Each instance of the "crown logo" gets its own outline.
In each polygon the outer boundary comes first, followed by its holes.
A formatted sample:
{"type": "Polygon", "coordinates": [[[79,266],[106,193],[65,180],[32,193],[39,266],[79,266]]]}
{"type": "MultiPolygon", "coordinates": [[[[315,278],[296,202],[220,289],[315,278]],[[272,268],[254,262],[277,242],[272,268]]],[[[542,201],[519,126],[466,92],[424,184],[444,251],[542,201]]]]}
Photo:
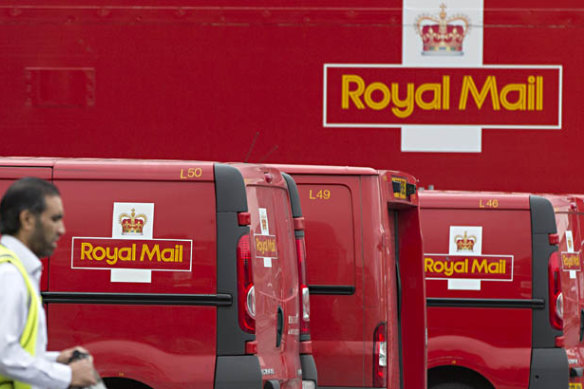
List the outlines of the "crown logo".
{"type": "Polygon", "coordinates": [[[467,232],[465,230],[464,235],[456,235],[454,239],[456,244],[457,251],[473,251],[474,246],[476,242],[476,237],[472,235],[471,236],[467,236],[467,232]]]}
{"type": "Polygon", "coordinates": [[[132,234],[141,235],[143,234],[144,225],[147,223],[147,216],[143,214],[135,215],[135,209],[132,209],[130,215],[124,213],[119,216],[119,222],[122,227],[122,235],[132,234]]]}
{"type": "Polygon", "coordinates": [[[422,37],[423,47],[422,55],[434,55],[438,56],[463,55],[462,45],[465,37],[469,33],[470,27],[470,21],[465,15],[455,15],[447,18],[446,9],[446,4],[440,4],[441,11],[438,16],[424,15],[419,16],[416,22],[416,32],[422,37]]]}

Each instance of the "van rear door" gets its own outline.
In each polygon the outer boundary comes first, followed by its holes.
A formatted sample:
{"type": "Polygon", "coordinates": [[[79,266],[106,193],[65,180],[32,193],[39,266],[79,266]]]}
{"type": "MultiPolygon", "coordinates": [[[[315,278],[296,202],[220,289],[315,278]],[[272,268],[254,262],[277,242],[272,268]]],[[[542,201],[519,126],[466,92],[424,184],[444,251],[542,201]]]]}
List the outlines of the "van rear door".
{"type": "Polygon", "coordinates": [[[582,264],[582,254],[584,237],[582,228],[584,227],[584,203],[582,198],[578,196],[558,195],[545,195],[554,207],[559,240],[559,246],[561,270],[561,277],[563,330],[564,334],[563,339],[564,346],[568,355],[568,360],[570,367],[570,383],[584,383],[584,278],[582,264]]]}
{"type": "MultiPolygon", "coordinates": [[[[359,176],[310,175],[292,174],[297,184],[306,224],[306,270],[310,293],[311,315],[311,337],[313,344],[313,354],[318,370],[319,386],[360,386],[364,386],[365,364],[371,366],[370,358],[365,358],[372,353],[373,329],[364,337],[364,300],[363,281],[364,273],[361,246],[361,191],[359,176]]],[[[367,377],[371,377],[371,369],[367,369],[367,377]]]]}
{"type": "Polygon", "coordinates": [[[281,388],[302,388],[302,372],[299,355],[299,337],[300,331],[298,273],[293,219],[287,185],[280,172],[276,169],[253,165],[233,165],[240,169],[245,179],[249,211],[251,218],[251,230],[252,266],[255,298],[255,319],[257,350],[264,381],[278,382],[281,388]]]}

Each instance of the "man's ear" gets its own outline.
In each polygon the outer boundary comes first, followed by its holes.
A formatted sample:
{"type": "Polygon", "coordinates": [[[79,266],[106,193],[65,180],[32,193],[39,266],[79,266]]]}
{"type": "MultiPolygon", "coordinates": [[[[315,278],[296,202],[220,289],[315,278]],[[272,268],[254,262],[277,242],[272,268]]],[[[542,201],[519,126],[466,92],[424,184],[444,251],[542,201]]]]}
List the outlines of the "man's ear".
{"type": "Polygon", "coordinates": [[[31,231],[34,229],[35,225],[36,218],[34,214],[29,210],[28,211],[27,209],[20,212],[19,216],[21,231],[31,231]]]}

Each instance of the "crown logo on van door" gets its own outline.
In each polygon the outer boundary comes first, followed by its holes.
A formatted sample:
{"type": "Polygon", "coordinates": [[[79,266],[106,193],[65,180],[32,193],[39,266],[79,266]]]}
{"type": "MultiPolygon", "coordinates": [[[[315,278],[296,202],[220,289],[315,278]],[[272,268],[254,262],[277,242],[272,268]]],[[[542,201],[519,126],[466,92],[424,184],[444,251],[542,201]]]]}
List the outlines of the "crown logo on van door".
{"type": "Polygon", "coordinates": [[[135,215],[135,209],[132,209],[130,215],[124,213],[119,216],[119,221],[122,227],[122,235],[133,234],[142,235],[144,227],[147,222],[147,217],[143,214],[135,215]]]}
{"type": "Polygon", "coordinates": [[[441,11],[438,16],[422,15],[416,20],[416,30],[422,39],[423,45],[422,55],[441,55],[452,56],[463,55],[462,45],[465,37],[468,33],[470,28],[470,21],[465,15],[455,15],[447,18],[446,5],[440,5],[441,11]]]}
{"type": "Polygon", "coordinates": [[[457,251],[473,251],[474,246],[476,242],[476,237],[472,235],[468,236],[467,237],[467,233],[465,230],[464,235],[456,235],[454,239],[456,244],[457,251]]]}

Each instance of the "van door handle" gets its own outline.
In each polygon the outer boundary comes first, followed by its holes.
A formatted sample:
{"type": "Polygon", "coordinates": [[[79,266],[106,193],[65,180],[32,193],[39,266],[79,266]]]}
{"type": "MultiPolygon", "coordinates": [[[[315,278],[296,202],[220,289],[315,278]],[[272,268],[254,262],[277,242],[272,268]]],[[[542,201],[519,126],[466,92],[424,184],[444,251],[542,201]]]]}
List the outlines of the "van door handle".
{"type": "Polygon", "coordinates": [[[282,337],[284,324],[284,315],[283,311],[281,307],[278,307],[277,318],[277,330],[276,347],[279,348],[281,344],[282,337]]]}

